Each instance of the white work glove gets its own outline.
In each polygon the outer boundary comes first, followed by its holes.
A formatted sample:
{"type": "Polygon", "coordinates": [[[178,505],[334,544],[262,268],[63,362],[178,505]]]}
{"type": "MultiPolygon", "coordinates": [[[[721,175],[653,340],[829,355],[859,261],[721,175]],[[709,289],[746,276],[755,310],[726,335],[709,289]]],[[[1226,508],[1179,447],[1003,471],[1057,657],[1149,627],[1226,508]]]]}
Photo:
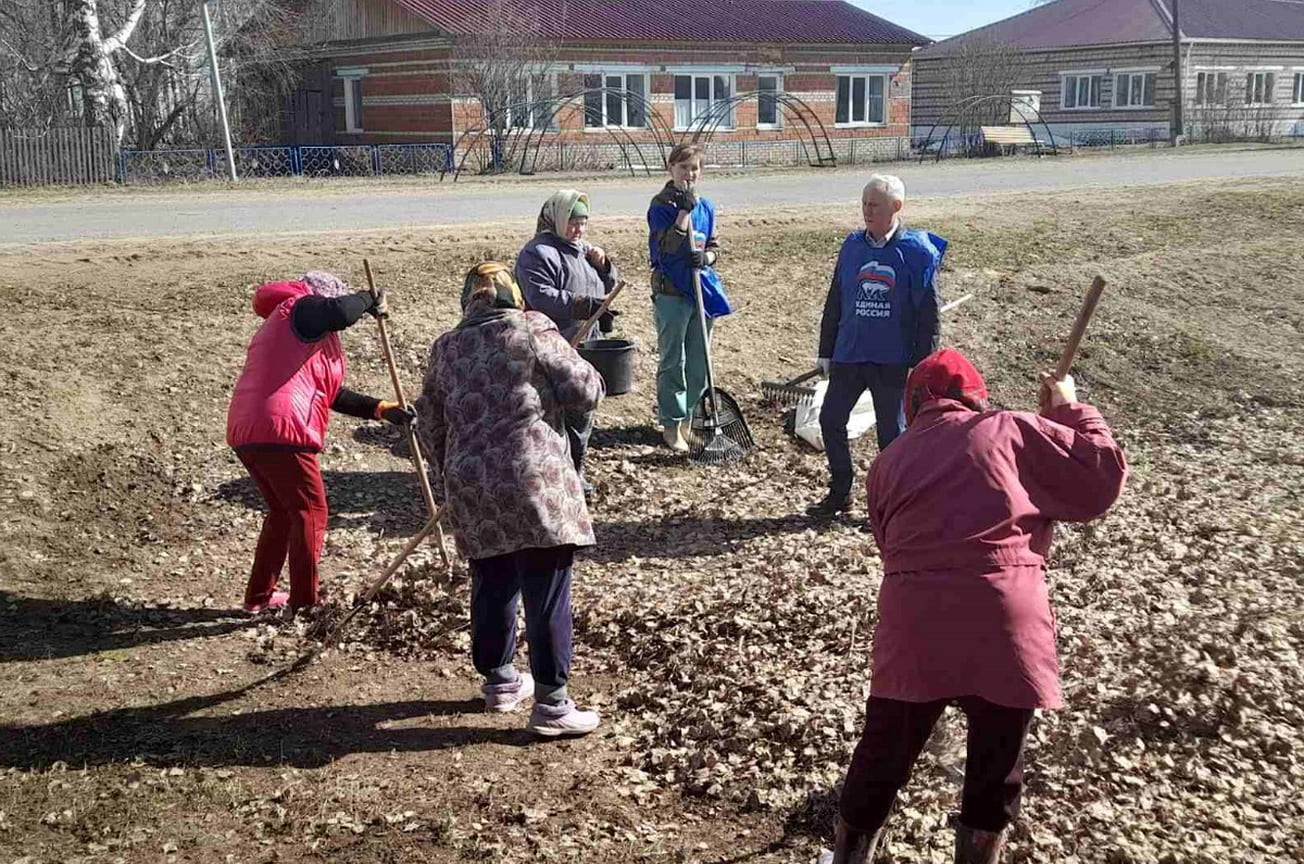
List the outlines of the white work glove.
{"type": "Polygon", "coordinates": [[[1071,374],[1056,382],[1051,374],[1043,373],[1041,387],[1038,400],[1040,408],[1044,411],[1052,407],[1077,403],[1075,382],[1071,374]]]}
{"type": "Polygon", "coordinates": [[[821,377],[828,378],[830,373],[831,365],[831,358],[818,358],[816,362],[817,369],[819,370],[821,377]]]}

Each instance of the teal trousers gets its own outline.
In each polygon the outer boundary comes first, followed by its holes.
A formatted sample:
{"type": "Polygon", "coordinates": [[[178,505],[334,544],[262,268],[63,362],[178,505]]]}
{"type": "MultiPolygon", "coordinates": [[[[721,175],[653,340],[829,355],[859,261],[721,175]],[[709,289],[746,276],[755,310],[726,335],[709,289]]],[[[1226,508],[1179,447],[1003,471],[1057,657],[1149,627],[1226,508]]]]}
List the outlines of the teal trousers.
{"type": "MultiPolygon", "coordinates": [[[[693,409],[706,389],[706,348],[696,304],[688,298],[656,293],[653,297],[654,318],[658,339],[659,363],[656,382],[658,413],[661,426],[669,426],[690,417],[693,409]]],[[[710,338],[713,321],[708,317],[706,339],[710,338]]]]}

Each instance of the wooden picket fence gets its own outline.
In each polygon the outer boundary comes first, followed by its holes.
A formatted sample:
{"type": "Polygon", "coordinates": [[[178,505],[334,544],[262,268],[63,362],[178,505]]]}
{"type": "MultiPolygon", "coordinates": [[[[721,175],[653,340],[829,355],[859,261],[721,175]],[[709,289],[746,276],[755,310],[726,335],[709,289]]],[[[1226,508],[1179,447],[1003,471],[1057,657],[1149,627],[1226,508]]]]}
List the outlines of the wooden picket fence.
{"type": "Polygon", "coordinates": [[[0,187],[111,183],[116,180],[116,149],[110,132],[107,128],[65,127],[39,131],[0,128],[0,187]]]}

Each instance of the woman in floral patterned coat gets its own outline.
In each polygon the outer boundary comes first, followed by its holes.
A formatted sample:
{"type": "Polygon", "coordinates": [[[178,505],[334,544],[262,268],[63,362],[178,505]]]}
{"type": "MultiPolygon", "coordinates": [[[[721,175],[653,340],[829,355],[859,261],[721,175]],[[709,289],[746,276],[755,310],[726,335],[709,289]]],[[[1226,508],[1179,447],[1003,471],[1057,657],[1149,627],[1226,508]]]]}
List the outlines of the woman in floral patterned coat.
{"type": "Polygon", "coordinates": [[[462,294],[463,321],[435,341],[417,410],[421,438],[433,465],[437,468],[459,550],[471,561],[472,654],[476,670],[486,678],[482,691],[487,711],[509,712],[533,694],[534,705],[527,728],[544,737],[585,734],[598,726],[597,713],[579,710],[566,692],[572,648],[571,582],[573,550],[595,543],[580,481],[569,454],[563,419],[564,413],[594,411],[604,393],[601,375],[572,348],[545,314],[523,311],[523,298],[508,266],[487,261],[469,271],[462,294]],[[518,597],[524,600],[531,675],[514,669],[518,597]]]}

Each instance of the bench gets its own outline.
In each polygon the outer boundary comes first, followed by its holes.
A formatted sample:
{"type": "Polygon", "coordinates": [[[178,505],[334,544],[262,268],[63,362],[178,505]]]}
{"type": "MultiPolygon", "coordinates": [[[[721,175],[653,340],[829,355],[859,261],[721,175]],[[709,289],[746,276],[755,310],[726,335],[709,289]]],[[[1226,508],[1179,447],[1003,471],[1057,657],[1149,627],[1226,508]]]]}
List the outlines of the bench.
{"type": "Polygon", "coordinates": [[[992,145],[1014,148],[1025,146],[1041,154],[1043,147],[1042,143],[1038,141],[1027,126],[981,126],[980,131],[985,142],[992,145]]]}

